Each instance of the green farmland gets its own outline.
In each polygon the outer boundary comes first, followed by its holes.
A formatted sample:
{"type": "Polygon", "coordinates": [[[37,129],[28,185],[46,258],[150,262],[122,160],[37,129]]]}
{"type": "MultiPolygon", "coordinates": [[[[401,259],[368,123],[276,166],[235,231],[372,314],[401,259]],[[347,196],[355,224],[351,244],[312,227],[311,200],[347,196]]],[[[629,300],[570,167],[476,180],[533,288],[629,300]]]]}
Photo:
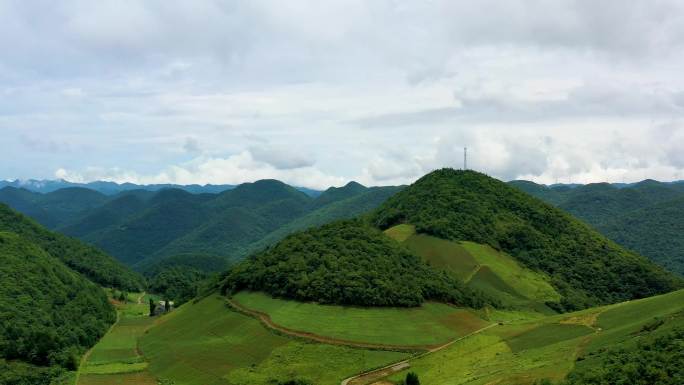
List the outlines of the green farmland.
{"type": "Polygon", "coordinates": [[[287,300],[275,299],[263,293],[241,292],[233,297],[239,303],[247,308],[268,314],[274,323],[285,328],[312,333],[318,335],[348,341],[388,345],[417,346],[442,344],[487,326],[488,322],[481,319],[471,311],[439,303],[427,303],[417,308],[368,308],[321,305],[287,300]]]}
{"type": "Polygon", "coordinates": [[[197,385],[242,384],[268,384],[273,380],[305,379],[320,385],[338,385],[342,379],[369,368],[377,367],[408,357],[405,353],[361,349],[307,342],[275,334],[267,329],[254,319],[231,310],[226,304],[225,298],[214,294],[196,303],[187,303],[172,313],[162,317],[140,340],[140,348],[149,363],[148,369],[155,378],[177,384],[197,385]]]}
{"type": "MultiPolygon", "coordinates": [[[[539,320],[515,322],[493,328],[455,343],[446,349],[411,361],[409,370],[416,372],[424,383],[447,384],[531,384],[540,379],[562,380],[575,366],[588,367],[598,364],[594,358],[601,351],[616,344],[623,346],[636,343],[641,337],[646,327],[656,319],[662,319],[663,323],[656,333],[663,333],[677,326],[684,326],[684,289],[669,294],[566,314],[552,316],[539,320]]],[[[390,376],[389,380],[397,381],[405,376],[405,371],[390,376]]]]}
{"type": "Polygon", "coordinates": [[[130,293],[126,303],[115,302],[118,314],[118,321],[111,329],[91,350],[84,358],[84,362],[79,369],[77,385],[142,384],[157,384],[156,380],[147,373],[146,369],[148,364],[138,351],[138,339],[153,323],[154,319],[148,316],[149,311],[148,296],[136,293],[130,293]]]}
{"type": "Polygon", "coordinates": [[[393,227],[385,231],[387,235],[401,243],[421,257],[432,266],[450,272],[470,287],[482,291],[504,303],[545,312],[549,311],[542,304],[548,301],[558,301],[561,297],[550,284],[547,277],[542,274],[523,267],[513,258],[488,246],[470,242],[458,242],[446,240],[422,234],[416,234],[413,226],[402,224],[393,227]]]}

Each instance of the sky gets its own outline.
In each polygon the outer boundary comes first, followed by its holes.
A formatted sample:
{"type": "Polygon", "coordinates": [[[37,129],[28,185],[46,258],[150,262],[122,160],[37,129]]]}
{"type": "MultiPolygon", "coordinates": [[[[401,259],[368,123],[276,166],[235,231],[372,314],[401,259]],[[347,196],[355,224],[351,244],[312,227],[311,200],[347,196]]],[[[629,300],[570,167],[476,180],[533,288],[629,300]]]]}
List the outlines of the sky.
{"type": "Polygon", "coordinates": [[[463,166],[463,147],[468,147],[468,167],[504,180],[527,179],[542,183],[632,182],[648,178],[664,181],[684,179],[684,4],[680,0],[503,1],[400,1],[396,0],[302,1],[256,0],[244,1],[0,0],[0,179],[63,179],[79,182],[98,180],[141,183],[234,184],[272,177],[294,185],[320,189],[354,180],[367,185],[408,184],[433,169],[463,166]]]}

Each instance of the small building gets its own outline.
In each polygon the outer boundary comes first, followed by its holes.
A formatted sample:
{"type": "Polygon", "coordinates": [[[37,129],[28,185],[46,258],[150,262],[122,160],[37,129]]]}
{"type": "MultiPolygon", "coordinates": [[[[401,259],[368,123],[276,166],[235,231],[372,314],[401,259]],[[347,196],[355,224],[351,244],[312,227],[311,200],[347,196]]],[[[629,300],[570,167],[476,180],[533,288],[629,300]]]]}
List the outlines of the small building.
{"type": "Polygon", "coordinates": [[[172,301],[165,301],[161,300],[156,304],[153,315],[157,316],[171,311],[174,309],[174,302],[172,301]]]}

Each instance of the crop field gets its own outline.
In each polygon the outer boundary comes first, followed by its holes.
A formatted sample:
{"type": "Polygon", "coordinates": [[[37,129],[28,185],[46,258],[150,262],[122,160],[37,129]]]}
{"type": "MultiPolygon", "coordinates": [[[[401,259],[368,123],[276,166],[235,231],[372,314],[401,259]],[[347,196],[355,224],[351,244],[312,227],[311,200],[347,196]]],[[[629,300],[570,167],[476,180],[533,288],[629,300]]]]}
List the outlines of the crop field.
{"type": "Polygon", "coordinates": [[[558,301],[561,297],[550,284],[545,276],[523,267],[512,257],[488,246],[470,242],[458,242],[450,241],[423,234],[416,234],[413,226],[403,224],[395,226],[385,231],[387,235],[403,244],[416,254],[420,256],[432,266],[451,272],[465,283],[494,297],[503,302],[544,312],[548,310],[541,306],[535,306],[548,301],[558,301]]]}
{"type": "Polygon", "coordinates": [[[428,303],[416,308],[364,308],[314,304],[273,298],[263,293],[241,292],[232,297],[235,301],[247,308],[268,314],[273,322],[286,328],[315,334],[342,340],[389,345],[435,345],[445,343],[489,324],[470,311],[438,303],[428,303]]]}
{"type": "Polygon", "coordinates": [[[684,325],[684,290],[650,298],[584,310],[579,312],[552,316],[541,319],[516,322],[498,326],[460,341],[443,350],[411,361],[410,368],[389,377],[390,381],[398,381],[404,377],[407,370],[416,372],[423,383],[456,384],[488,384],[492,383],[509,384],[532,384],[535,380],[545,378],[556,380],[562,379],[576,365],[594,365],[591,354],[614,343],[624,341],[634,343],[638,340],[640,330],[652,323],[655,317],[664,320],[663,329],[684,325]]]}
{"type": "Polygon", "coordinates": [[[225,298],[215,295],[206,298],[197,303],[188,303],[164,317],[140,339],[140,348],[149,364],[148,369],[156,378],[178,384],[199,385],[226,384],[267,384],[272,380],[307,379],[317,384],[338,384],[344,378],[368,368],[376,367],[407,357],[405,353],[366,350],[312,343],[274,334],[254,319],[231,310],[226,304],[225,298]]]}
{"type": "Polygon", "coordinates": [[[137,349],[138,339],[155,320],[147,315],[149,309],[146,296],[139,293],[131,293],[128,298],[129,303],[116,303],[119,319],[112,328],[90,351],[79,371],[77,385],[118,384],[156,384],[156,380],[146,372],[147,363],[139,353],[137,349]],[[141,298],[141,303],[137,304],[138,298],[141,298]]]}

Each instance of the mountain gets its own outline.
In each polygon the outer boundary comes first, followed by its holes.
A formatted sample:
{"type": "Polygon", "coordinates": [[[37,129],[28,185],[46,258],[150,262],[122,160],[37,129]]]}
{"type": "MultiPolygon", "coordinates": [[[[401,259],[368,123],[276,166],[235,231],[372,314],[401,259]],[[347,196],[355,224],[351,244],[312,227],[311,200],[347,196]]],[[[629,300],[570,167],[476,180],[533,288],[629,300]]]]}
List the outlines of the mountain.
{"type": "Polygon", "coordinates": [[[569,189],[560,189],[556,187],[549,187],[525,181],[514,181],[509,184],[550,203],[576,216],[592,226],[612,240],[643,255],[674,272],[684,275],[684,249],[682,245],[680,232],[682,219],[681,203],[684,198],[683,183],[666,183],[650,180],[646,180],[638,183],[620,186],[605,184],[591,184],[569,189]]]}
{"type": "Polygon", "coordinates": [[[312,203],[312,208],[315,209],[319,208],[331,203],[355,196],[367,191],[368,188],[356,182],[352,181],[342,187],[337,188],[335,187],[331,187],[320,194],[312,203]]]}
{"type": "MultiPolygon", "coordinates": [[[[82,239],[101,248],[114,256],[125,264],[132,265],[154,254],[164,247],[169,243],[205,223],[208,213],[202,204],[215,196],[211,194],[193,194],[177,189],[166,189],[158,192],[143,205],[137,200],[130,200],[134,207],[126,208],[132,214],[125,216],[115,216],[108,226],[90,234],[81,234],[82,239]]],[[[86,219],[93,221],[106,223],[107,211],[99,211],[97,218],[87,217],[86,219]]],[[[78,223],[64,229],[67,233],[82,225],[78,223]]]]}
{"type": "Polygon", "coordinates": [[[674,272],[684,275],[684,224],[684,196],[673,200],[659,203],[641,208],[606,219],[597,225],[597,229],[611,239],[618,243],[643,255],[647,256],[655,262],[674,272]]]}
{"type": "Polygon", "coordinates": [[[336,194],[337,201],[327,198],[328,203],[301,216],[282,226],[268,234],[259,240],[251,244],[245,249],[244,256],[267,247],[276,243],[288,235],[298,231],[304,230],[329,223],[341,219],[348,219],[370,211],[377,207],[390,197],[403,188],[403,186],[387,186],[385,187],[374,187],[359,189],[354,188],[356,194],[336,194]]]}
{"type": "Polygon", "coordinates": [[[141,290],[144,286],[144,279],[108,255],[96,248],[85,244],[77,240],[48,230],[21,214],[12,210],[4,204],[0,204],[0,231],[15,233],[23,239],[36,245],[75,271],[82,274],[92,281],[103,286],[114,287],[126,290],[141,290]]]}
{"type": "MultiPolygon", "coordinates": [[[[218,185],[208,184],[203,185],[195,184],[188,185],[168,184],[149,184],[119,183],[107,181],[96,181],[85,183],[70,182],[63,180],[34,180],[36,179],[22,180],[17,179],[15,180],[0,180],[0,188],[9,187],[19,188],[38,193],[48,193],[66,188],[77,187],[84,188],[96,191],[106,195],[114,195],[125,191],[136,190],[157,191],[170,188],[175,189],[180,189],[194,194],[205,193],[217,194],[227,190],[233,189],[237,185],[223,184],[218,185]]],[[[299,190],[312,197],[320,195],[321,191],[304,187],[295,187],[299,190]]]]}
{"type": "Polygon", "coordinates": [[[417,232],[449,240],[477,242],[508,253],[528,268],[549,275],[552,284],[562,296],[561,303],[554,306],[562,310],[572,310],[664,293],[682,286],[682,281],[640,256],[624,249],[564,212],[505,183],[473,171],[458,171],[451,169],[442,169],[427,175],[389,199],[372,214],[371,222],[382,230],[401,223],[413,224],[417,232]]]}
{"type": "MultiPolygon", "coordinates": [[[[71,268],[64,262],[83,268],[82,262],[88,262],[78,253],[89,252],[88,259],[96,260],[102,256],[90,252],[89,248],[67,238],[52,234],[17,213],[12,212],[5,205],[0,205],[0,316],[0,384],[48,384],[55,383],[66,374],[66,370],[75,370],[78,366],[79,357],[100,338],[117,318],[102,289],[71,268]]],[[[104,273],[116,274],[120,271],[94,271],[102,266],[97,260],[94,265],[82,270],[96,278],[104,278],[104,273]]],[[[117,282],[127,283],[126,279],[107,278],[106,283],[117,282]]]]}
{"type": "Polygon", "coordinates": [[[372,306],[417,306],[427,300],[435,300],[479,308],[486,304],[486,299],[462,285],[459,281],[432,268],[407,250],[364,221],[358,219],[340,221],[291,235],[273,247],[254,255],[244,262],[231,269],[222,285],[222,293],[235,293],[241,290],[255,290],[264,291],[274,296],[328,304],[372,306]]]}
{"type": "Polygon", "coordinates": [[[14,208],[41,221],[41,223],[67,235],[79,238],[104,250],[123,262],[147,273],[158,270],[155,266],[160,263],[167,267],[172,263],[207,271],[213,269],[224,270],[228,264],[281,239],[291,232],[343,218],[348,218],[374,208],[397,190],[392,187],[366,187],[354,182],[339,188],[332,188],[318,194],[296,188],[275,180],[262,180],[252,183],[246,183],[218,193],[191,193],[182,189],[168,188],[156,191],[133,189],[107,196],[85,188],[67,188],[44,194],[10,187],[0,190],[0,201],[4,200],[14,208]],[[182,259],[196,259],[193,263],[182,259]]]}
{"type": "Polygon", "coordinates": [[[90,189],[80,188],[66,188],[45,194],[36,193],[22,188],[5,187],[0,190],[0,202],[4,203],[25,214],[30,216],[43,225],[49,228],[54,228],[60,225],[76,218],[83,212],[95,208],[107,201],[106,196],[90,189]]]}

